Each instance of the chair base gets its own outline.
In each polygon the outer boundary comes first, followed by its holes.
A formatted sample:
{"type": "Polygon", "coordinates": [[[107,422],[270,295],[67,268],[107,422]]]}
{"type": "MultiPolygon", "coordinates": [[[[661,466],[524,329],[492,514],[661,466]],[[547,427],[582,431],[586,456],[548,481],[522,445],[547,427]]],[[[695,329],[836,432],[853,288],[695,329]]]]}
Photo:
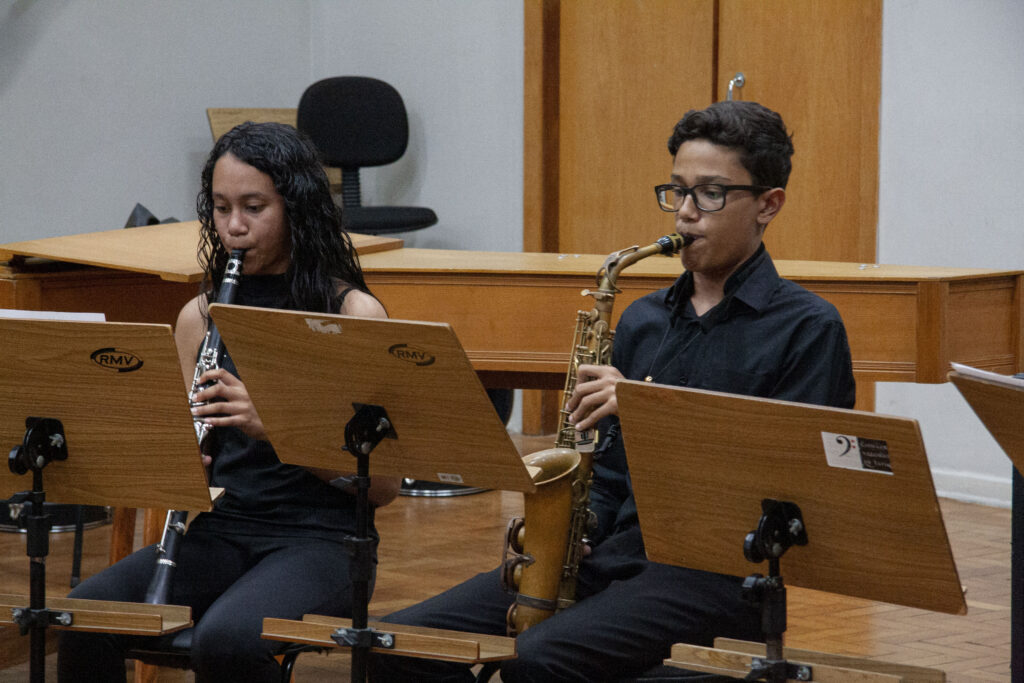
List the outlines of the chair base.
{"type": "Polygon", "coordinates": [[[147,664],[155,666],[187,670],[192,670],[190,653],[192,640],[193,628],[187,628],[175,633],[154,638],[151,647],[142,647],[134,648],[126,652],[125,657],[147,664]]]}
{"type": "MultiPolygon", "coordinates": [[[[147,665],[192,671],[190,652],[193,628],[188,628],[154,640],[151,648],[142,647],[132,649],[126,652],[126,659],[132,659],[147,665]]],[[[299,644],[291,644],[276,656],[280,666],[282,683],[291,681],[295,663],[299,655],[306,652],[321,651],[322,648],[299,644]]]]}
{"type": "MultiPolygon", "coordinates": [[[[77,510],[81,508],[81,517],[84,529],[89,529],[110,523],[112,519],[112,509],[104,506],[84,506],[70,504],[44,503],[44,511],[51,517],[51,533],[75,531],[77,510]]],[[[25,515],[15,520],[7,514],[0,516],[0,532],[8,532],[25,533],[25,515]]]]}

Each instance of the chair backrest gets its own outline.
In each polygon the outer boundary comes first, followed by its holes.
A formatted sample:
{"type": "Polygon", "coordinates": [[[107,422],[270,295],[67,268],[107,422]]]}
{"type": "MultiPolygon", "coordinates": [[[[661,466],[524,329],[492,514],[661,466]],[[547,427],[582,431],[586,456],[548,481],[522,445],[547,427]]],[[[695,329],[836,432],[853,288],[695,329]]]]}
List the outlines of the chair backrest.
{"type": "Polygon", "coordinates": [[[321,154],[326,165],[349,169],[388,164],[398,160],[405,152],[408,141],[408,120],[403,101],[397,90],[383,81],[368,77],[343,76],[324,79],[309,86],[301,97],[297,113],[297,128],[308,134],[321,154]]]}
{"type": "MultiPolygon", "coordinates": [[[[206,108],[207,116],[214,144],[224,134],[239,124],[250,121],[257,123],[270,122],[286,124],[296,128],[297,111],[295,108],[206,108]]],[[[339,192],[341,187],[341,172],[337,167],[324,167],[333,192],[339,192]]]]}

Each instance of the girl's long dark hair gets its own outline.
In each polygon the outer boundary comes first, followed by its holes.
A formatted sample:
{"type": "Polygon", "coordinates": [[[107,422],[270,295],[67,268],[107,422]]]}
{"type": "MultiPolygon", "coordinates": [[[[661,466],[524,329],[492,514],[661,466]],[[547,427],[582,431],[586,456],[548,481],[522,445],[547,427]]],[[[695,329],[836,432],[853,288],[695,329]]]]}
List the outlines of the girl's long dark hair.
{"type": "Polygon", "coordinates": [[[225,133],[215,144],[202,171],[200,191],[197,198],[197,210],[201,226],[197,258],[204,271],[202,290],[213,301],[229,256],[217,234],[213,220],[212,176],[216,162],[226,153],[270,176],[277,192],[283,197],[291,240],[290,265],[287,272],[294,305],[300,310],[320,312],[337,312],[340,304],[338,296],[339,286],[347,285],[369,293],[351,239],[342,227],[340,210],[333,201],[328,181],[315,149],[306,136],[292,127],[284,124],[245,122],[225,133]]]}

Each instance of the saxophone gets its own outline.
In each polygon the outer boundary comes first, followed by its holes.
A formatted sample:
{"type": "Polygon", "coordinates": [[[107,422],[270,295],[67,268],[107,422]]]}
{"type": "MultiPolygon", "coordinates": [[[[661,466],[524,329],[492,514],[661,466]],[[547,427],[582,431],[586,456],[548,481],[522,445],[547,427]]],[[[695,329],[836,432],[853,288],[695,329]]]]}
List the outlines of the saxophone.
{"type": "MultiPolygon", "coordinates": [[[[188,511],[168,510],[163,533],[157,548],[157,559],[156,566],[143,602],[150,604],[167,604],[180,538],[185,534],[188,511]]],[[[191,408],[206,404],[192,400],[195,393],[207,385],[200,385],[200,377],[207,371],[219,368],[223,352],[223,344],[218,330],[211,320],[199,353],[191,387],[188,393],[191,408]]],[[[241,249],[230,252],[216,303],[229,304],[233,302],[242,273],[242,265],[245,251],[241,249]]],[[[193,425],[201,452],[211,428],[202,418],[194,417],[193,425]]]]}
{"type": "Polygon", "coordinates": [[[596,430],[577,431],[569,421],[571,413],[565,406],[576,388],[579,365],[607,365],[611,363],[614,331],[610,326],[618,276],[623,269],[640,260],[656,254],[673,255],[693,240],[673,233],[645,247],[633,246],[610,254],[596,274],[598,290],[583,290],[582,295],[593,297],[595,306],[589,311],[579,311],[562,398],[555,447],[524,456],[523,460],[537,488],[535,493],[525,495],[523,517],[510,520],[506,533],[501,580],[506,591],[515,593],[516,597],[507,614],[508,634],[514,636],[575,602],[577,575],[589,531],[596,521],[588,506],[596,430]],[[529,535],[525,533],[527,519],[534,521],[529,535]]]}

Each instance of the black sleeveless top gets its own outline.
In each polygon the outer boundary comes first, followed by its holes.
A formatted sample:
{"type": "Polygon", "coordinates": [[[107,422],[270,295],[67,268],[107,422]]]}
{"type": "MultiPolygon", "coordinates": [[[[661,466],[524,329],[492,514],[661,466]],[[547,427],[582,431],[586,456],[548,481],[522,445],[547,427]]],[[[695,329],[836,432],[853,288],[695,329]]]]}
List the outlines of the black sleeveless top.
{"type": "MultiPolygon", "coordinates": [[[[269,441],[252,439],[236,428],[217,427],[210,433],[212,458],[210,485],[224,488],[226,493],[215,503],[212,511],[198,515],[191,525],[195,528],[229,528],[231,532],[243,535],[317,537],[338,540],[355,533],[355,497],[329,485],[302,467],[281,463],[269,441]]],[[[296,308],[292,301],[288,282],[285,275],[243,276],[234,303],[242,305],[292,310],[296,308]]],[[[238,373],[230,356],[229,349],[225,348],[221,366],[237,377],[238,373]]],[[[339,443],[339,471],[355,463],[346,463],[339,443]]],[[[377,538],[370,509],[370,536],[377,538]]]]}

